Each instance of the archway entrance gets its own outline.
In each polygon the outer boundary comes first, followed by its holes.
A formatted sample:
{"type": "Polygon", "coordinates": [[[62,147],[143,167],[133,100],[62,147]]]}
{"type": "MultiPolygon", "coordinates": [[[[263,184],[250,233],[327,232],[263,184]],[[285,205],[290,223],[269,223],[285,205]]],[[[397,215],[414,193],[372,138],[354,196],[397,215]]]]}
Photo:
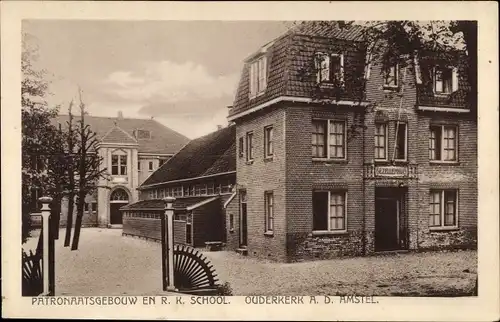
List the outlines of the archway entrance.
{"type": "Polygon", "coordinates": [[[127,192],[123,189],[120,188],[113,191],[110,198],[110,224],[114,225],[118,224],[120,225],[123,223],[122,218],[122,214],[119,209],[129,203],[128,196],[127,192]]]}

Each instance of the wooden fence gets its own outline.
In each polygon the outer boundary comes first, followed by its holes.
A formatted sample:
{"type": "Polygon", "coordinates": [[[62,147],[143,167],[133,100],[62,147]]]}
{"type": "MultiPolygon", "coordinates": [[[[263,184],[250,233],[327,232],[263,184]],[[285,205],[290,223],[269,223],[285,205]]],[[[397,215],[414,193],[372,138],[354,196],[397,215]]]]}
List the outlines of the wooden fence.
{"type": "MultiPolygon", "coordinates": [[[[126,210],[123,214],[123,229],[122,234],[128,236],[133,236],[151,240],[158,242],[161,242],[161,216],[164,215],[162,211],[146,210],[135,209],[133,210],[126,210]]],[[[173,220],[174,238],[174,244],[186,244],[186,221],[180,220],[173,220]]]]}

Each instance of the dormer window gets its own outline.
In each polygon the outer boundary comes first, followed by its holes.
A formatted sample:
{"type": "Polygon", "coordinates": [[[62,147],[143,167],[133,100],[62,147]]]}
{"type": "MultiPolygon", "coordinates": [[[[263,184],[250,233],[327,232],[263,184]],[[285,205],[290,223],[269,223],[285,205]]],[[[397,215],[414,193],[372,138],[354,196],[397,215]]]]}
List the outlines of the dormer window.
{"type": "Polygon", "coordinates": [[[399,71],[399,67],[397,64],[395,65],[387,68],[385,72],[384,79],[384,87],[387,88],[396,88],[400,85],[398,83],[399,71]]]}
{"type": "Polygon", "coordinates": [[[338,85],[343,86],[344,78],[344,58],[343,54],[335,54],[317,53],[315,57],[315,63],[317,74],[316,73],[318,83],[333,83],[338,85]]]}
{"type": "Polygon", "coordinates": [[[456,68],[449,67],[435,66],[433,70],[433,87],[434,93],[439,94],[450,94],[458,89],[458,77],[456,68]]]}
{"type": "Polygon", "coordinates": [[[250,99],[264,93],[267,85],[267,60],[266,56],[262,56],[251,63],[250,68],[250,99]]]}
{"type": "Polygon", "coordinates": [[[136,131],[136,135],[137,139],[151,139],[151,131],[142,129],[137,129],[136,131]]]}

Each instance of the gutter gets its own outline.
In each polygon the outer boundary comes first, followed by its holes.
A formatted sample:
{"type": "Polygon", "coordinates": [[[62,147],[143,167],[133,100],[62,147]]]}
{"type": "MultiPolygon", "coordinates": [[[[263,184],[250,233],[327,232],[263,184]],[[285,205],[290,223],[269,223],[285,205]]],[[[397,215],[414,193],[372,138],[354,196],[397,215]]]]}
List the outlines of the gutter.
{"type": "Polygon", "coordinates": [[[157,187],[162,185],[171,184],[169,183],[185,182],[200,179],[209,178],[219,176],[236,173],[236,171],[230,171],[226,172],[218,173],[215,174],[190,178],[173,180],[154,184],[146,185],[141,186],[136,189],[138,190],[144,190],[148,188],[157,187]]]}

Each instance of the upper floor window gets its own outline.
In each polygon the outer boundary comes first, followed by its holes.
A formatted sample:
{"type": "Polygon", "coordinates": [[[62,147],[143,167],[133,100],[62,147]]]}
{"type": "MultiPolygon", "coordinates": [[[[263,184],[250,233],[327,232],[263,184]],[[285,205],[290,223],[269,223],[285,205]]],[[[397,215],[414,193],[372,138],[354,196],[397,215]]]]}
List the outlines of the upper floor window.
{"type": "Polygon", "coordinates": [[[313,126],[312,133],[312,158],[345,159],[346,145],[345,125],[345,121],[327,120],[313,120],[312,125],[313,126]]]}
{"type": "Polygon", "coordinates": [[[346,231],[346,191],[313,191],[313,231],[346,231]]]}
{"type": "Polygon", "coordinates": [[[406,160],[407,156],[407,125],[406,123],[396,122],[395,129],[395,149],[394,154],[395,152],[394,159],[397,160],[406,160]]]}
{"type": "Polygon", "coordinates": [[[159,167],[160,167],[167,161],[165,159],[159,159],[159,167]]]}
{"type": "Polygon", "coordinates": [[[112,175],[126,175],[127,173],[127,155],[117,154],[113,154],[112,157],[112,162],[111,166],[112,170],[112,175]]]}
{"type": "Polygon", "coordinates": [[[153,171],[154,167],[154,165],[153,161],[149,161],[148,163],[148,167],[149,171],[153,171]]]}
{"type": "Polygon", "coordinates": [[[387,124],[385,123],[376,123],[375,126],[375,133],[374,137],[375,141],[375,154],[374,156],[375,160],[387,160],[387,124]]]}
{"type": "Polygon", "coordinates": [[[435,66],[433,70],[433,89],[436,94],[449,94],[457,90],[458,90],[458,77],[457,68],[437,66],[435,66]]]}
{"type": "Polygon", "coordinates": [[[344,76],[344,58],[343,54],[337,54],[317,53],[315,57],[315,64],[317,73],[316,77],[318,83],[334,83],[343,86],[344,76]]]}
{"type": "Polygon", "coordinates": [[[397,64],[395,65],[387,68],[385,72],[384,83],[384,87],[394,88],[399,86],[398,82],[399,72],[399,67],[397,64]]]}
{"type": "Polygon", "coordinates": [[[265,157],[268,158],[272,157],[274,152],[273,143],[273,128],[272,126],[268,126],[264,128],[264,147],[265,157]]]}
{"type": "Polygon", "coordinates": [[[430,208],[429,219],[429,227],[457,227],[457,190],[430,190],[430,199],[429,204],[430,208]]]}
{"type": "Polygon", "coordinates": [[[246,154],[247,158],[246,156],[247,161],[252,161],[254,156],[253,153],[254,149],[253,142],[253,132],[248,132],[246,135],[246,147],[247,149],[246,154]]]}
{"type": "Polygon", "coordinates": [[[138,139],[150,139],[151,137],[151,131],[142,129],[137,129],[136,131],[136,135],[138,139]]]}
{"type": "Polygon", "coordinates": [[[266,56],[262,56],[253,62],[250,66],[250,97],[254,97],[257,96],[265,91],[267,84],[267,60],[266,56]]]}
{"type": "Polygon", "coordinates": [[[137,169],[139,170],[137,171],[141,171],[141,161],[139,160],[137,164],[138,165],[137,169]]]}
{"type": "Polygon", "coordinates": [[[430,160],[439,161],[457,161],[457,127],[455,126],[440,125],[430,126],[429,151],[429,156],[430,160]]]}
{"type": "Polygon", "coordinates": [[[241,159],[244,155],[244,138],[242,137],[239,138],[238,149],[238,154],[241,159]]]}

